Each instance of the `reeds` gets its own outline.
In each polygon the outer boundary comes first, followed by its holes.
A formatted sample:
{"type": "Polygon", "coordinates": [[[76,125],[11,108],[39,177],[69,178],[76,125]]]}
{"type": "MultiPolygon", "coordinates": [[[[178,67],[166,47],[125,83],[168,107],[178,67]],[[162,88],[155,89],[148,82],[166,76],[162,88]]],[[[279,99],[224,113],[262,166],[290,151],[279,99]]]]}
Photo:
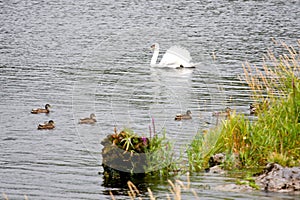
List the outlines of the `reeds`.
{"type": "MultiPolygon", "coordinates": [[[[252,66],[248,63],[243,66],[244,70],[243,80],[248,84],[252,92],[252,100],[256,102],[257,113],[257,117],[253,122],[242,114],[234,113],[218,127],[210,130],[206,134],[201,133],[193,140],[188,154],[190,166],[190,170],[198,170],[207,167],[209,157],[216,153],[225,153],[226,157],[224,167],[231,168],[250,168],[262,166],[269,162],[276,162],[284,166],[294,166],[300,164],[300,89],[300,67],[299,63],[300,59],[300,54],[294,47],[281,43],[283,54],[277,55],[270,50],[264,58],[262,67],[252,66]]],[[[298,42],[298,49],[300,49],[300,39],[298,42]]]]}
{"type": "MultiPolygon", "coordinates": [[[[249,140],[251,147],[249,154],[254,162],[260,165],[264,164],[267,162],[276,162],[285,166],[291,166],[299,164],[300,158],[300,126],[299,122],[300,106],[300,81],[299,77],[300,67],[299,63],[300,59],[299,54],[294,47],[286,45],[285,43],[281,42],[283,53],[280,55],[276,56],[270,51],[265,58],[262,70],[255,67],[255,72],[251,71],[250,65],[246,69],[244,65],[245,76],[244,77],[254,94],[252,97],[255,101],[261,102],[260,110],[258,112],[258,116],[257,120],[251,124],[250,136],[249,140]],[[268,62],[270,66],[266,64],[268,62]]],[[[300,39],[298,42],[298,47],[300,47],[300,39]]]]}
{"type": "MultiPolygon", "coordinates": [[[[182,198],[182,192],[188,192],[192,193],[193,199],[200,199],[195,191],[195,190],[190,188],[190,182],[189,173],[187,173],[187,184],[185,185],[182,181],[178,180],[173,181],[169,180],[168,181],[168,182],[170,186],[169,188],[170,194],[168,193],[166,194],[167,198],[165,198],[170,200],[172,199],[177,200],[181,200],[182,198]]],[[[127,182],[128,190],[128,195],[131,200],[138,199],[142,200],[143,198],[141,197],[142,195],[138,189],[134,184],[133,182],[129,181],[127,182]]],[[[146,198],[151,200],[155,200],[156,198],[153,194],[152,190],[149,188],[147,188],[148,196],[144,198],[146,198]]],[[[111,191],[110,193],[111,199],[115,199],[115,198],[111,191]]]]}

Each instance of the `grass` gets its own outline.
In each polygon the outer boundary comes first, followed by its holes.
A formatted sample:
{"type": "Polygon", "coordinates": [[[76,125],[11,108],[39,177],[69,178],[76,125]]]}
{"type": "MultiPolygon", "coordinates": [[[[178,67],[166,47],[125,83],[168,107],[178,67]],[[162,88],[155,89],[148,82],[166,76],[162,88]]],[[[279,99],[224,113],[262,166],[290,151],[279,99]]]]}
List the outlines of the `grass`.
{"type": "MultiPolygon", "coordinates": [[[[256,119],[252,121],[247,117],[242,114],[234,113],[218,127],[210,130],[204,133],[199,133],[192,142],[190,149],[188,151],[190,170],[202,170],[207,167],[209,157],[217,153],[226,153],[226,160],[223,166],[228,169],[244,168],[254,168],[263,166],[270,162],[275,162],[285,166],[299,166],[300,162],[300,98],[300,82],[299,78],[300,70],[300,56],[294,47],[282,43],[283,54],[276,56],[270,52],[264,59],[264,63],[262,67],[252,66],[248,63],[244,65],[244,80],[249,86],[252,92],[252,99],[255,103],[257,115],[256,119]]],[[[298,41],[298,48],[300,45],[300,41],[298,41]]]]}
{"type": "Polygon", "coordinates": [[[177,173],[179,168],[178,164],[179,160],[175,161],[175,158],[172,143],[166,138],[166,134],[164,130],[164,132],[160,134],[155,134],[150,140],[149,150],[146,152],[146,156],[148,165],[146,171],[151,173],[152,175],[161,176],[167,176],[172,175],[177,173]]]}
{"type": "MultiPolygon", "coordinates": [[[[255,168],[262,168],[268,163],[275,162],[283,166],[300,166],[300,82],[299,78],[300,72],[300,55],[294,48],[283,43],[282,44],[284,54],[275,56],[270,50],[264,59],[264,63],[261,67],[251,66],[248,62],[244,66],[244,75],[243,79],[248,85],[252,92],[252,100],[254,104],[256,116],[254,120],[243,114],[239,114],[234,111],[217,127],[199,132],[192,141],[187,151],[189,171],[194,172],[202,171],[209,167],[209,160],[211,156],[218,153],[222,153],[226,155],[224,164],[221,166],[226,169],[234,171],[239,170],[244,171],[242,180],[238,180],[237,184],[246,184],[256,189],[259,189],[252,177],[255,168]]],[[[150,170],[159,169],[155,175],[158,177],[169,173],[178,169],[178,165],[174,162],[171,145],[167,140],[164,133],[159,137],[155,133],[154,122],[153,129],[154,137],[150,136],[150,146],[148,158],[151,167],[150,170]]],[[[196,193],[188,185],[186,186],[178,180],[173,182],[169,180],[171,198],[168,193],[167,199],[181,199],[182,191],[191,191],[197,199],[198,198],[196,193]]],[[[137,188],[132,183],[128,181],[129,193],[131,199],[141,198],[137,188]]],[[[148,194],[150,199],[155,199],[154,195],[148,187],[148,194]]],[[[297,45],[300,47],[300,40],[297,45]]],[[[152,132],[150,127],[150,135],[152,132]]],[[[114,199],[113,195],[110,196],[114,199]]]]}

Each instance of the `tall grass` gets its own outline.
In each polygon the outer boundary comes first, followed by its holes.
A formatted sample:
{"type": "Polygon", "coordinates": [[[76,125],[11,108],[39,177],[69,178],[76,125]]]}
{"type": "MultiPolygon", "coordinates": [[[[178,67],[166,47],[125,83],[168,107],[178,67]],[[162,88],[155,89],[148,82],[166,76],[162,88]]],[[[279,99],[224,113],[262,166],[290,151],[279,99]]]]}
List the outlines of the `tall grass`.
{"type": "MultiPolygon", "coordinates": [[[[270,162],[276,162],[285,166],[290,166],[299,165],[300,157],[300,125],[299,121],[300,107],[300,81],[299,77],[300,67],[299,63],[300,59],[299,54],[294,47],[281,43],[284,50],[284,53],[276,57],[273,53],[269,52],[265,60],[262,71],[255,67],[255,73],[252,72],[250,66],[244,68],[245,74],[244,78],[253,92],[253,99],[257,101],[261,101],[263,106],[259,106],[258,116],[257,121],[251,124],[251,134],[249,140],[252,149],[249,152],[251,157],[249,164],[257,164],[261,165],[270,162]]],[[[300,45],[300,39],[298,42],[298,48],[300,45]]]]}
{"type": "MultiPolygon", "coordinates": [[[[252,121],[242,114],[235,113],[222,122],[221,126],[211,130],[207,134],[199,133],[192,143],[188,153],[190,165],[190,169],[197,170],[207,167],[208,160],[210,156],[216,153],[226,153],[225,167],[230,168],[242,167],[243,168],[250,168],[264,165],[269,162],[276,162],[284,166],[294,166],[300,164],[300,121],[299,117],[300,113],[300,82],[299,78],[300,72],[300,56],[294,47],[281,43],[283,50],[283,54],[275,56],[270,50],[265,57],[262,67],[252,66],[247,62],[244,66],[244,80],[249,86],[252,92],[251,100],[256,102],[257,119],[252,121]]],[[[298,42],[298,49],[300,46],[300,39],[298,42]]]]}
{"type": "Polygon", "coordinates": [[[159,177],[162,176],[168,176],[173,174],[177,172],[179,168],[178,161],[175,161],[175,159],[173,145],[166,137],[166,133],[165,130],[160,134],[155,134],[150,140],[149,150],[146,151],[147,167],[145,171],[150,173],[151,174],[159,177]]]}

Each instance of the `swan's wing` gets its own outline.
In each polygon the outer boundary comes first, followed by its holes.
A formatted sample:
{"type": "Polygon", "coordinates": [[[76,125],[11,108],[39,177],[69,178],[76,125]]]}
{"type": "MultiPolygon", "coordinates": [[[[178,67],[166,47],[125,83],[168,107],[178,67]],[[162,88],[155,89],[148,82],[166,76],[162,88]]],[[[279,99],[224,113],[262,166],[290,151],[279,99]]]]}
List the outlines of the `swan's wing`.
{"type": "Polygon", "coordinates": [[[162,59],[160,62],[160,65],[167,66],[173,66],[180,67],[180,65],[184,66],[185,67],[191,67],[190,61],[192,60],[189,51],[181,47],[177,46],[173,46],[167,50],[162,59]]]}

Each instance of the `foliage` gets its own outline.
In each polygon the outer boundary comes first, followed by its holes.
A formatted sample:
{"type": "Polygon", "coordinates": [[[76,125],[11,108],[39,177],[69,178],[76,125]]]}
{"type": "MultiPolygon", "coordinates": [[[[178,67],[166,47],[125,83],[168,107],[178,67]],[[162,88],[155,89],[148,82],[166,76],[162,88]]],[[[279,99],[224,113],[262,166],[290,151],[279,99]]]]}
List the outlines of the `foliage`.
{"type": "Polygon", "coordinates": [[[178,170],[177,163],[174,158],[173,144],[166,138],[165,130],[161,135],[159,134],[155,134],[152,139],[151,137],[150,144],[149,148],[150,147],[146,153],[146,156],[148,165],[146,170],[147,172],[151,172],[151,174],[156,174],[160,176],[167,176],[171,174],[172,174],[178,170]]]}
{"type": "Polygon", "coordinates": [[[137,173],[157,175],[160,176],[166,176],[177,171],[177,166],[174,160],[173,150],[172,145],[166,137],[164,132],[160,134],[155,133],[155,128],[153,128],[153,137],[151,131],[150,134],[151,138],[141,137],[134,133],[131,129],[126,128],[118,133],[115,128],[115,133],[107,136],[101,143],[104,147],[102,151],[103,163],[104,171],[113,176],[119,177],[127,173],[133,175],[137,173]]]}
{"type": "Polygon", "coordinates": [[[189,170],[191,171],[195,171],[197,172],[202,170],[207,167],[208,167],[208,161],[211,155],[217,153],[218,149],[216,146],[217,143],[216,138],[218,138],[220,133],[216,127],[215,131],[208,132],[207,130],[206,130],[201,133],[200,132],[196,135],[187,151],[188,158],[189,164],[189,170]]]}
{"type": "Polygon", "coordinates": [[[198,170],[207,167],[208,160],[210,156],[216,153],[226,153],[226,160],[223,167],[229,168],[244,167],[249,168],[258,167],[269,162],[276,162],[284,166],[292,166],[299,165],[300,161],[300,117],[300,86],[299,73],[300,75],[299,55],[293,47],[282,44],[285,49],[289,54],[279,55],[277,59],[273,54],[269,52],[268,57],[262,68],[254,67],[255,71],[248,63],[244,68],[245,72],[244,79],[248,84],[253,93],[252,97],[256,104],[256,110],[257,118],[253,121],[241,114],[235,114],[231,115],[223,122],[221,126],[210,130],[204,134],[200,132],[192,142],[191,147],[188,152],[190,170],[198,170]],[[265,63],[273,63],[270,67],[265,63]]]}

